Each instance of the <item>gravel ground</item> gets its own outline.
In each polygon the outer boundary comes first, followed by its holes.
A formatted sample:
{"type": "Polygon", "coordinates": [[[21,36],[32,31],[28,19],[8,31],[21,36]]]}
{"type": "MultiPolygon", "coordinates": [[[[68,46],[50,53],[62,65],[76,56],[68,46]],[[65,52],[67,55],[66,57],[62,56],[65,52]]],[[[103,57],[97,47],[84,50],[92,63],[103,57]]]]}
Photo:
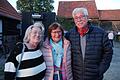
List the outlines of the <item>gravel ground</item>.
{"type": "Polygon", "coordinates": [[[112,60],[111,65],[110,67],[104,75],[104,80],[120,80],[120,42],[114,42],[113,53],[114,51],[112,60]]]}

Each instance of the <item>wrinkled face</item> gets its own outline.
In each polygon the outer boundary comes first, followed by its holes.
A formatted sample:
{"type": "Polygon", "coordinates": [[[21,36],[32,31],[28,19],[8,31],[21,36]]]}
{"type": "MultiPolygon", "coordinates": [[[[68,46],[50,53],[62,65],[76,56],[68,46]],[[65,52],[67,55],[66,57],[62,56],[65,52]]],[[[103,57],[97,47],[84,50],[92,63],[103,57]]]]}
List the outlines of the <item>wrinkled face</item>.
{"type": "Polygon", "coordinates": [[[35,43],[39,43],[41,40],[42,32],[41,34],[41,29],[37,27],[33,27],[31,32],[30,35],[30,41],[28,42],[35,43]]]}
{"type": "Polygon", "coordinates": [[[88,21],[87,16],[86,16],[82,13],[77,13],[77,14],[73,16],[74,21],[78,29],[82,29],[81,28],[86,26],[88,21]]]}
{"type": "Polygon", "coordinates": [[[62,37],[62,30],[61,32],[60,28],[58,28],[56,29],[51,31],[51,37],[54,42],[59,42],[62,37]]]}

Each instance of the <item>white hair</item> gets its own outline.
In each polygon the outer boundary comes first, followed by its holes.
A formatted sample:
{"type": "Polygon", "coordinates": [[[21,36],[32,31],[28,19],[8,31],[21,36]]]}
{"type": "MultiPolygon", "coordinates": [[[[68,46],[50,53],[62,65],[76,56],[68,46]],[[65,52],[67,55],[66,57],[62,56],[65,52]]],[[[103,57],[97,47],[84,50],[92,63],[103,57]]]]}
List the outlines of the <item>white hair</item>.
{"type": "MultiPolygon", "coordinates": [[[[41,34],[40,35],[44,36],[44,25],[40,22],[35,22],[34,24],[29,26],[26,30],[25,35],[23,39],[24,44],[25,43],[28,43],[30,39],[30,34],[32,30],[32,28],[37,27],[41,29],[41,34]]],[[[42,38],[43,38],[43,37],[42,36],[42,38]]]]}
{"type": "Polygon", "coordinates": [[[76,15],[78,13],[82,13],[86,16],[88,16],[88,10],[87,9],[82,7],[83,8],[75,8],[72,13],[73,18],[75,14],[76,15]]]}
{"type": "Polygon", "coordinates": [[[44,32],[44,24],[43,26],[42,22],[35,22],[34,25],[35,26],[40,28],[42,32],[43,30],[44,32]]]}

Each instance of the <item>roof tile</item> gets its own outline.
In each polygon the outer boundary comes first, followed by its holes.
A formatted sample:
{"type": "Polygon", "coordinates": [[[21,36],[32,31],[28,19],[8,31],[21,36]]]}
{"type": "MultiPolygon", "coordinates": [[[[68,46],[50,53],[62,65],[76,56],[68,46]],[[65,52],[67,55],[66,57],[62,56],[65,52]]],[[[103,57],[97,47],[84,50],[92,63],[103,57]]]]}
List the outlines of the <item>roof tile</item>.
{"type": "Polygon", "coordinates": [[[21,20],[21,15],[18,13],[17,12],[7,0],[0,0],[0,15],[14,19],[19,20],[21,20]]]}
{"type": "Polygon", "coordinates": [[[57,12],[58,16],[60,16],[70,18],[72,18],[72,12],[74,8],[79,7],[84,7],[88,9],[89,17],[90,18],[99,18],[99,16],[97,8],[94,0],[90,1],[60,1],[59,3],[58,10],[58,14],[57,12]]]}
{"type": "Polygon", "coordinates": [[[103,20],[120,20],[120,9],[116,10],[99,10],[99,12],[100,18],[98,19],[103,20]]]}

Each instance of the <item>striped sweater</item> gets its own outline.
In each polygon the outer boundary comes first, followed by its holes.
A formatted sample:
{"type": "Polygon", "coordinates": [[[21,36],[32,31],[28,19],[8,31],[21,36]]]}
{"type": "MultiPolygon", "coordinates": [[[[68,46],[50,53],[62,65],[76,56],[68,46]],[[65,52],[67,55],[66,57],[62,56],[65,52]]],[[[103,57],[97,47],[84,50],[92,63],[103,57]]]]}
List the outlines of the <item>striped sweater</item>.
{"type": "MultiPolygon", "coordinates": [[[[17,76],[16,80],[42,80],[44,77],[46,69],[46,67],[43,57],[42,53],[39,48],[38,46],[36,49],[28,49],[26,45],[25,44],[25,49],[21,62],[19,69],[17,73],[17,76]]],[[[7,60],[5,64],[5,70],[4,68],[5,76],[5,80],[14,80],[15,75],[16,73],[16,69],[19,63],[19,58],[20,58],[23,46],[22,44],[18,44],[11,53],[7,60]]]]}

